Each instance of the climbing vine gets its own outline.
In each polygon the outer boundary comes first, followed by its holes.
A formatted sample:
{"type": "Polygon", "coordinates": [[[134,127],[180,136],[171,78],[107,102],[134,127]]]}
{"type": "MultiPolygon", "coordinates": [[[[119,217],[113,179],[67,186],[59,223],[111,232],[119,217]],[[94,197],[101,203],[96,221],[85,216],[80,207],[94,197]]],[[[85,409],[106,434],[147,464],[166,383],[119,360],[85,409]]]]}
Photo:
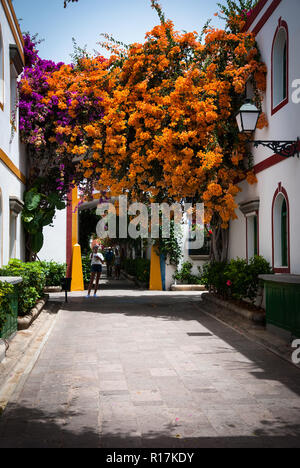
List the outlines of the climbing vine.
{"type": "Polygon", "coordinates": [[[170,263],[176,266],[178,265],[182,256],[182,242],[183,236],[181,226],[177,224],[172,220],[170,223],[170,238],[164,238],[162,233],[162,229],[160,229],[160,237],[157,241],[156,244],[159,250],[159,253],[163,255],[168,259],[170,263]]]}

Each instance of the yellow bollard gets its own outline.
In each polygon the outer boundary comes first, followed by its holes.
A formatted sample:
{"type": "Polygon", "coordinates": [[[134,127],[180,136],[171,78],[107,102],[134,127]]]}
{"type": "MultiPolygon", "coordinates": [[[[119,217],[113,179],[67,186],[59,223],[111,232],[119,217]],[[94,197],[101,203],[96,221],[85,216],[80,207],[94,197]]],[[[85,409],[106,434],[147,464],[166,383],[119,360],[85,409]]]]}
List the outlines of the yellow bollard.
{"type": "Polygon", "coordinates": [[[162,283],[161,270],[160,261],[160,257],[157,252],[155,247],[153,245],[152,249],[151,254],[150,279],[150,283],[149,290],[157,291],[161,291],[163,290],[162,283]]]}
{"type": "Polygon", "coordinates": [[[75,244],[73,247],[72,262],[72,273],[71,292],[78,291],[84,291],[84,287],[83,274],[82,265],[81,248],[79,244],[75,244]]]}

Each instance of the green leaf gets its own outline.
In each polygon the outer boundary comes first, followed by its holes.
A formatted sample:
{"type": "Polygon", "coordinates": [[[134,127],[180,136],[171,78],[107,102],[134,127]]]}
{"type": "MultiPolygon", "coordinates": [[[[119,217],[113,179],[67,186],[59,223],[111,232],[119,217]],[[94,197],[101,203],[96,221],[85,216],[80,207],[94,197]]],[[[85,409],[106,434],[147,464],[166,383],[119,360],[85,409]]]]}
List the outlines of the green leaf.
{"type": "Polygon", "coordinates": [[[34,218],[32,221],[28,223],[24,223],[24,226],[27,232],[31,234],[34,234],[40,231],[41,229],[39,222],[38,224],[34,218]]]}
{"type": "Polygon", "coordinates": [[[27,210],[32,211],[38,208],[39,204],[41,200],[41,195],[34,190],[30,190],[32,191],[27,192],[25,196],[25,205],[27,210]]]}
{"type": "Polygon", "coordinates": [[[66,206],[65,202],[61,201],[60,201],[56,204],[56,208],[59,210],[62,210],[66,208],[66,206]]]}
{"type": "Polygon", "coordinates": [[[22,218],[23,222],[27,224],[32,222],[34,218],[34,216],[22,216],[22,218]]]}
{"type": "Polygon", "coordinates": [[[43,215],[42,222],[43,227],[51,224],[55,215],[55,210],[51,210],[47,212],[46,211],[43,215]]]}
{"type": "Polygon", "coordinates": [[[31,246],[34,253],[37,253],[42,249],[44,241],[44,237],[42,232],[38,232],[32,236],[31,242],[31,246]]]}
{"type": "Polygon", "coordinates": [[[62,201],[57,193],[51,193],[48,197],[48,199],[49,203],[55,207],[59,210],[61,210],[65,208],[65,202],[62,201]]]}
{"type": "Polygon", "coordinates": [[[59,198],[58,194],[54,193],[51,193],[47,196],[47,200],[50,205],[54,207],[59,199],[59,198]]]}

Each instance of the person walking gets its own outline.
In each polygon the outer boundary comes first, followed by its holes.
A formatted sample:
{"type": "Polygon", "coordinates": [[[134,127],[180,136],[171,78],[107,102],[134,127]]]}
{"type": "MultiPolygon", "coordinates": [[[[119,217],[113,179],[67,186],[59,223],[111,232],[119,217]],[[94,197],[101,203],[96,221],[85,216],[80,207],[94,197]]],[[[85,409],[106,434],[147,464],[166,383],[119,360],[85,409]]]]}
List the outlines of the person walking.
{"type": "Polygon", "coordinates": [[[118,281],[120,279],[121,263],[121,258],[120,253],[118,249],[116,249],[115,252],[115,259],[114,263],[115,267],[115,276],[118,281]]]}
{"type": "Polygon", "coordinates": [[[91,277],[89,286],[88,291],[88,295],[85,297],[89,298],[92,290],[95,278],[96,276],[96,280],[94,293],[94,297],[98,296],[97,295],[98,288],[101,275],[102,271],[102,266],[104,263],[104,258],[101,252],[99,252],[99,246],[97,245],[93,247],[93,250],[91,256],[90,254],[91,264],[91,277]]]}
{"type": "Polygon", "coordinates": [[[113,247],[109,247],[109,248],[105,255],[105,259],[107,267],[107,276],[108,278],[112,276],[112,270],[114,259],[114,254],[112,248],[113,247]]]}

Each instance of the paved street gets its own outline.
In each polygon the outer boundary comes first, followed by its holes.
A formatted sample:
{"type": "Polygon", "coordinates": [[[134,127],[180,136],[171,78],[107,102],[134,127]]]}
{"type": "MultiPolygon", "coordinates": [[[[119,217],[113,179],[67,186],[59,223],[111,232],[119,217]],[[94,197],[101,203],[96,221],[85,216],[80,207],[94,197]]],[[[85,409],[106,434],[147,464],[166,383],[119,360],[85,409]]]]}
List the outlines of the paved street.
{"type": "Polygon", "coordinates": [[[81,293],[72,294],[69,301],[58,314],[55,326],[17,400],[10,403],[0,421],[0,447],[138,447],[194,448],[201,447],[300,447],[300,375],[299,370],[201,311],[201,296],[197,293],[163,293],[133,290],[131,284],[115,282],[109,285],[102,284],[102,291],[98,298],[85,299],[81,293]]]}

